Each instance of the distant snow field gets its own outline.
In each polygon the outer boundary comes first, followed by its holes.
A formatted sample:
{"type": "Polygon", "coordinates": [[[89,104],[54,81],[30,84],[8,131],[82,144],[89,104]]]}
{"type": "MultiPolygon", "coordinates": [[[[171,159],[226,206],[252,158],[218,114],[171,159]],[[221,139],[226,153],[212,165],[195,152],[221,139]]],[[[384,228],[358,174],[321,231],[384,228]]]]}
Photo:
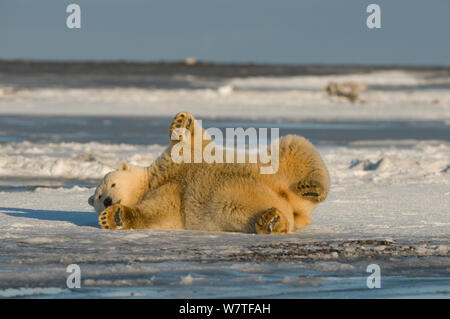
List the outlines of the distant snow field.
{"type": "Polygon", "coordinates": [[[314,76],[236,78],[217,83],[189,75],[180,76],[187,82],[200,83],[204,89],[180,89],[108,88],[56,88],[22,89],[13,91],[5,86],[4,90],[11,93],[0,95],[0,113],[6,114],[87,115],[143,116],[172,116],[181,110],[190,112],[199,117],[217,118],[226,117],[254,120],[258,119],[281,120],[387,120],[450,120],[450,90],[440,88],[440,85],[448,85],[448,79],[418,78],[414,73],[403,71],[385,71],[359,75],[314,76]],[[324,89],[330,81],[351,81],[368,84],[368,89],[362,93],[358,103],[351,103],[344,98],[328,96],[324,89]],[[424,85],[425,89],[415,90],[419,87],[424,85]]]}

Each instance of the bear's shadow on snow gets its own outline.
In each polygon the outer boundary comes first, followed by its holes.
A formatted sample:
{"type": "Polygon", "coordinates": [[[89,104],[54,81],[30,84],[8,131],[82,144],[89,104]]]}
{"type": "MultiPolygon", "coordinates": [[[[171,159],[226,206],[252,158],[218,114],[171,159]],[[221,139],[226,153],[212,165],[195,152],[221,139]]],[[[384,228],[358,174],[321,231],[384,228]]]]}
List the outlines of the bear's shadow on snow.
{"type": "Polygon", "coordinates": [[[21,208],[4,207],[0,207],[0,211],[11,211],[5,214],[10,216],[22,218],[29,218],[41,220],[46,221],[63,221],[72,223],[78,226],[89,226],[98,227],[98,219],[97,214],[93,212],[71,211],[48,210],[44,210],[21,208]]]}

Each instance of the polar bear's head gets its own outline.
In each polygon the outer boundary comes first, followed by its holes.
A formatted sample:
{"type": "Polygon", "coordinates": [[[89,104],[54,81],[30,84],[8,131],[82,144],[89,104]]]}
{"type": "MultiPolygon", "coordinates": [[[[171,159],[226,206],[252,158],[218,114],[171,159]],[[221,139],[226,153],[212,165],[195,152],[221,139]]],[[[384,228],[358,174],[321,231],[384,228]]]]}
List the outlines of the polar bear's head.
{"type": "Polygon", "coordinates": [[[131,165],[124,162],[120,164],[118,169],[107,174],[96,189],[95,194],[88,199],[89,204],[94,207],[95,211],[99,214],[108,207],[119,203],[130,207],[136,205],[141,199],[145,193],[148,186],[147,170],[145,168],[131,165]]]}

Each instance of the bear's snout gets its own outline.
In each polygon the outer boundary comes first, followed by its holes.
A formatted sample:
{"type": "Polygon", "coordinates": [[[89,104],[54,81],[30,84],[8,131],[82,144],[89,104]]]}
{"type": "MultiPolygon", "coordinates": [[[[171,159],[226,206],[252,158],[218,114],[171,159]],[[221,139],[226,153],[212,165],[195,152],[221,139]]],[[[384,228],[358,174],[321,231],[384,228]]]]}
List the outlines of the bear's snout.
{"type": "Polygon", "coordinates": [[[105,207],[106,208],[112,205],[112,201],[111,197],[107,197],[107,199],[106,197],[103,203],[105,207]]]}

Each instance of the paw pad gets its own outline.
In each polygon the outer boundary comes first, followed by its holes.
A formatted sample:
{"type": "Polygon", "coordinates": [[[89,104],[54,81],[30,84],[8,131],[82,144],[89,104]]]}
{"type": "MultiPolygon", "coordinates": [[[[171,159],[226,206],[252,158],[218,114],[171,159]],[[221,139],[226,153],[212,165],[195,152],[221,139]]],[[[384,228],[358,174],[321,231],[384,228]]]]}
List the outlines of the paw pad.
{"type": "Polygon", "coordinates": [[[256,224],[256,229],[257,233],[262,234],[284,234],[288,232],[288,226],[287,222],[285,218],[277,209],[273,207],[265,211],[259,218],[256,224]]]}
{"type": "Polygon", "coordinates": [[[125,224],[124,219],[124,213],[127,208],[124,206],[119,204],[106,208],[99,216],[98,222],[101,228],[106,229],[127,229],[130,227],[125,224]]]}
{"type": "Polygon", "coordinates": [[[302,180],[297,184],[297,188],[301,195],[301,196],[315,200],[321,200],[323,196],[323,190],[322,186],[318,183],[313,181],[307,180],[302,180]]]}
{"type": "Polygon", "coordinates": [[[184,139],[187,134],[187,130],[188,130],[192,137],[192,129],[193,129],[192,125],[194,118],[190,113],[184,112],[180,112],[175,116],[169,129],[169,139],[172,141],[179,141],[184,140],[184,139]]]}

